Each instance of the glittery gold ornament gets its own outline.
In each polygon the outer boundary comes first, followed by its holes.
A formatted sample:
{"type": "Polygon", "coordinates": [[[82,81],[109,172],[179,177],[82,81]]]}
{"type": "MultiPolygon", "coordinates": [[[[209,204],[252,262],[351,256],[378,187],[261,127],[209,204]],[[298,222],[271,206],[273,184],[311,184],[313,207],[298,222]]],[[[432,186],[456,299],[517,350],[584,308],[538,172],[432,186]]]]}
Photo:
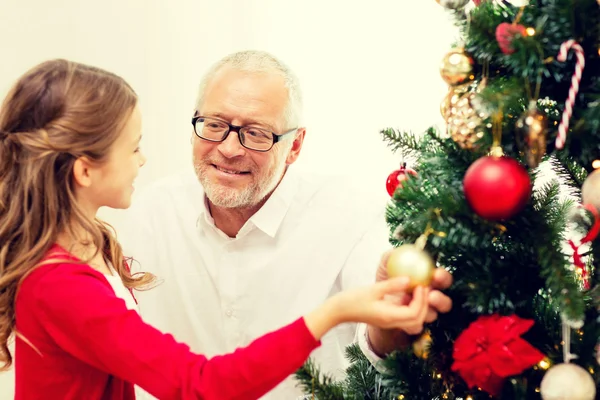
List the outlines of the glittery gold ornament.
{"type": "Polygon", "coordinates": [[[465,85],[450,87],[447,94],[444,98],[440,104],[440,112],[442,116],[446,120],[448,112],[450,110],[452,97],[458,94],[464,93],[468,91],[468,84],[465,85]]]}
{"type": "Polygon", "coordinates": [[[478,92],[485,84],[481,84],[475,92],[455,91],[450,93],[446,100],[447,104],[444,117],[446,121],[448,133],[457,144],[462,148],[471,150],[477,148],[477,143],[485,134],[485,127],[483,121],[488,115],[479,109],[476,105],[478,98],[478,92]]]}
{"type": "Polygon", "coordinates": [[[470,0],[436,0],[436,2],[446,9],[459,10],[463,8],[467,5],[470,0]]]}
{"type": "Polygon", "coordinates": [[[525,114],[518,119],[516,125],[516,133],[517,143],[521,151],[525,154],[525,158],[529,166],[533,168],[537,167],[546,152],[547,138],[547,116],[543,112],[538,110],[534,102],[525,114]]]}
{"type": "Polygon", "coordinates": [[[414,354],[418,357],[424,359],[428,357],[429,353],[429,349],[432,341],[430,333],[427,329],[414,341],[412,345],[414,354]]]}
{"type": "Polygon", "coordinates": [[[448,112],[450,105],[450,98],[452,97],[453,93],[452,89],[450,89],[448,93],[444,98],[440,104],[440,113],[445,119],[448,112]]]}
{"type": "Polygon", "coordinates": [[[410,278],[410,283],[407,292],[412,292],[417,285],[427,286],[431,283],[436,266],[433,260],[427,252],[418,244],[404,244],[392,250],[387,262],[387,270],[389,278],[402,276],[410,278]]]}
{"type": "Polygon", "coordinates": [[[471,81],[475,78],[473,70],[474,70],[474,60],[461,48],[457,48],[452,50],[447,54],[443,58],[440,65],[440,72],[441,76],[446,83],[452,86],[462,85],[471,81]]]}

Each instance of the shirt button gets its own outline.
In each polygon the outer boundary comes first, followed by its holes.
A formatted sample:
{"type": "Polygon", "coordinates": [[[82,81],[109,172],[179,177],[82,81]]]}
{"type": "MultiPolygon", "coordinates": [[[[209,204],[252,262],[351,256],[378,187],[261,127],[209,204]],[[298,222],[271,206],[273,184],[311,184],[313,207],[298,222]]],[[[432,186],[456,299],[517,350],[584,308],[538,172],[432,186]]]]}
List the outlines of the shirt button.
{"type": "Polygon", "coordinates": [[[231,317],[233,315],[233,311],[230,309],[229,308],[226,312],[226,316],[229,317],[231,317]]]}

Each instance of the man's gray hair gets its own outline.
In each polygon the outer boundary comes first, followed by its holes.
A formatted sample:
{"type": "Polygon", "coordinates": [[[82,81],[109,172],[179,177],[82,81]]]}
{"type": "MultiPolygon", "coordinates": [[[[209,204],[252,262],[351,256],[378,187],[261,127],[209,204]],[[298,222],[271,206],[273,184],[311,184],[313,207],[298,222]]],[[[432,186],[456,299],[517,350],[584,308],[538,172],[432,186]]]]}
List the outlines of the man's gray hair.
{"type": "Polygon", "coordinates": [[[239,71],[263,73],[278,73],[285,79],[285,86],[288,90],[288,103],[285,108],[284,115],[286,123],[285,129],[301,127],[303,108],[302,95],[298,79],[288,66],[272,55],[263,51],[250,50],[233,53],[214,63],[201,80],[196,106],[198,111],[202,106],[206,88],[209,83],[220,70],[224,67],[230,67],[239,71]]]}

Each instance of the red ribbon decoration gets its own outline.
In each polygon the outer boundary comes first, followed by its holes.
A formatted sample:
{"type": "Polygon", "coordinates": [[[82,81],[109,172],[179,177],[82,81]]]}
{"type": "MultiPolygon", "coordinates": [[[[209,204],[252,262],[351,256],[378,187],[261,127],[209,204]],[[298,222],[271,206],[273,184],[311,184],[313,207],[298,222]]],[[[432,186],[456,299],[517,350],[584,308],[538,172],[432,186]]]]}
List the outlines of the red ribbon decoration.
{"type": "Polygon", "coordinates": [[[579,253],[579,248],[584,244],[592,241],[597,237],[600,232],[600,216],[595,206],[590,204],[586,204],[582,206],[594,216],[594,223],[586,235],[582,239],[578,246],[571,240],[567,241],[573,250],[573,260],[575,267],[581,270],[581,275],[583,282],[584,289],[589,290],[590,288],[590,284],[587,270],[580,254],[579,253]]]}

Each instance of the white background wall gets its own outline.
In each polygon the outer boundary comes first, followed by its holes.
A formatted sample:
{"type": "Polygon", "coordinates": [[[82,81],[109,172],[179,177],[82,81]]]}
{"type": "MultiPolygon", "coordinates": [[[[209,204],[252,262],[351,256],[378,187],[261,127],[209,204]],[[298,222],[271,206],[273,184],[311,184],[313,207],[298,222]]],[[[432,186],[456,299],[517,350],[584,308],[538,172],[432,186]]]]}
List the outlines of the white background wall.
{"type": "MultiPolygon", "coordinates": [[[[236,50],[259,49],[270,51],[290,65],[300,78],[305,96],[305,118],[308,131],[303,152],[297,166],[310,171],[350,175],[381,190],[382,202],[386,200],[385,179],[398,165],[399,158],[388,149],[378,131],[389,126],[419,132],[434,124],[442,124],[438,106],[447,90],[438,73],[439,62],[457,33],[444,10],[433,0],[416,1],[380,0],[353,3],[347,0],[312,0],[292,1],[270,0],[106,0],[101,2],[88,0],[0,0],[0,93],[2,97],[17,77],[37,63],[50,58],[63,57],[109,69],[126,78],[139,94],[144,120],[143,149],[149,159],[137,182],[138,189],[151,181],[190,166],[190,120],[200,76],[208,66],[221,57],[236,50]]],[[[0,373],[0,400],[13,398],[12,372],[0,373]]],[[[120,213],[103,209],[103,216],[118,226],[120,213]]]]}

